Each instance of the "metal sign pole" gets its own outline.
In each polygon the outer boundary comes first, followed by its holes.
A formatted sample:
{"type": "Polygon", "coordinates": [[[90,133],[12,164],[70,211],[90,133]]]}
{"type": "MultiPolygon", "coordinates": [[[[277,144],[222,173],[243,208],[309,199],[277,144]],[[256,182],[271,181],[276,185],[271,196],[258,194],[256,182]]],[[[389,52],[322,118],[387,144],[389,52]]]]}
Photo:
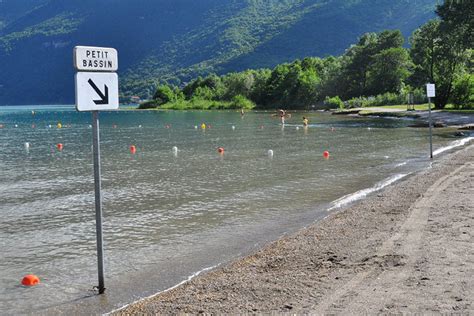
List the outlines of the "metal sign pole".
{"type": "Polygon", "coordinates": [[[118,76],[115,72],[118,68],[118,53],[116,49],[104,47],[75,46],[73,51],[74,67],[78,71],[75,76],[76,100],[76,107],[77,111],[92,111],[93,125],[93,151],[94,173],[95,197],[96,223],[97,259],[98,265],[98,293],[102,295],[105,291],[104,280],[104,257],[103,244],[101,182],[100,157],[99,116],[99,111],[110,110],[117,110],[119,107],[119,95],[118,76]]]}
{"type": "Polygon", "coordinates": [[[92,111],[93,117],[93,149],[94,171],[95,195],[96,223],[97,254],[98,264],[98,281],[99,283],[98,288],[99,294],[103,294],[105,290],[104,281],[104,266],[103,245],[102,222],[102,210],[101,187],[100,153],[99,130],[99,111],[92,111]]]}
{"type": "Polygon", "coordinates": [[[431,160],[433,158],[432,141],[432,124],[431,107],[431,99],[432,98],[428,97],[429,105],[429,128],[430,146],[430,156],[431,160]]]}

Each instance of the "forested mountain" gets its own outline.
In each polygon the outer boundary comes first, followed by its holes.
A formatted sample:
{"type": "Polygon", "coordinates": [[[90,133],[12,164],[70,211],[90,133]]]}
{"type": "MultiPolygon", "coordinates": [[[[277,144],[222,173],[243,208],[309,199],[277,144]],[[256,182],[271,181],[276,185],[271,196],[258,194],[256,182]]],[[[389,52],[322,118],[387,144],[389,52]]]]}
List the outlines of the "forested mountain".
{"type": "Polygon", "coordinates": [[[363,33],[380,31],[384,29],[400,29],[406,37],[421,25],[434,16],[435,0],[0,0],[0,104],[63,103],[72,103],[74,99],[72,48],[77,45],[106,46],[118,48],[119,54],[119,71],[122,96],[138,95],[145,99],[154,93],[157,83],[165,81],[176,84],[187,82],[199,75],[215,72],[219,74],[251,68],[272,67],[279,63],[309,56],[339,55],[363,33]]]}
{"type": "Polygon", "coordinates": [[[18,19],[22,16],[26,15],[30,12],[43,4],[47,2],[47,0],[0,0],[0,31],[7,25],[18,19]]]}

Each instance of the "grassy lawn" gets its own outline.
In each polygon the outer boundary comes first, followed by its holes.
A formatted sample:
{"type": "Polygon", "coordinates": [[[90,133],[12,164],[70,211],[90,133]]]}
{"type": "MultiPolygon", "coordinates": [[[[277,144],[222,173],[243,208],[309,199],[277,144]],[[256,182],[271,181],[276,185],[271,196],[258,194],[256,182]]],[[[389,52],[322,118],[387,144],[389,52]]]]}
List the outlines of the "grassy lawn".
{"type": "MultiPolygon", "coordinates": [[[[448,104],[442,111],[453,113],[467,114],[471,114],[474,113],[474,109],[455,109],[452,104],[448,104]]],[[[375,108],[392,109],[401,110],[406,110],[408,106],[404,105],[388,105],[384,106],[374,107],[375,108]]],[[[424,104],[415,105],[415,110],[420,111],[420,110],[427,111],[428,109],[428,103],[424,104]]],[[[431,104],[431,109],[434,110],[434,106],[435,105],[431,104]]]]}
{"type": "Polygon", "coordinates": [[[443,111],[452,113],[467,114],[474,114],[474,108],[468,109],[455,109],[453,105],[452,104],[448,104],[443,111]]]}
{"type": "Polygon", "coordinates": [[[442,111],[451,113],[468,114],[474,114],[474,109],[445,109],[442,111]]]}
{"type": "MultiPolygon", "coordinates": [[[[428,111],[428,104],[420,104],[415,106],[415,111],[407,111],[407,105],[395,105],[377,106],[364,108],[356,108],[339,110],[334,113],[337,114],[349,114],[353,113],[362,116],[370,116],[375,115],[375,116],[398,117],[411,117],[415,118],[421,116],[417,111],[428,111]]],[[[469,115],[474,114],[474,109],[454,109],[452,105],[449,105],[441,111],[445,112],[461,114],[467,114],[469,115]]],[[[432,103],[431,106],[432,110],[434,110],[434,106],[432,103]]]]}
{"type": "MultiPolygon", "coordinates": [[[[407,105],[388,105],[384,106],[380,106],[380,108],[388,109],[407,110],[407,105]]],[[[415,110],[428,110],[428,104],[418,104],[414,106],[415,110]]],[[[432,103],[431,107],[434,108],[434,106],[432,103]]]]}

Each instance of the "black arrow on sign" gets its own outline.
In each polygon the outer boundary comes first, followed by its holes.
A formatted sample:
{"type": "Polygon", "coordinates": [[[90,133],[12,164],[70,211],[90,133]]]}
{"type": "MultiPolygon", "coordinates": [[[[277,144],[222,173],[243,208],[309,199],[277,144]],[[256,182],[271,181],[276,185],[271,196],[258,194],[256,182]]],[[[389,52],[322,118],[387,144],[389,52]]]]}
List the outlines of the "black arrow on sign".
{"type": "Polygon", "coordinates": [[[108,104],[109,102],[109,98],[108,89],[107,85],[104,84],[105,91],[104,95],[100,90],[92,80],[93,79],[89,79],[88,82],[95,91],[99,96],[102,99],[100,100],[94,100],[93,102],[97,105],[101,105],[108,104]]]}

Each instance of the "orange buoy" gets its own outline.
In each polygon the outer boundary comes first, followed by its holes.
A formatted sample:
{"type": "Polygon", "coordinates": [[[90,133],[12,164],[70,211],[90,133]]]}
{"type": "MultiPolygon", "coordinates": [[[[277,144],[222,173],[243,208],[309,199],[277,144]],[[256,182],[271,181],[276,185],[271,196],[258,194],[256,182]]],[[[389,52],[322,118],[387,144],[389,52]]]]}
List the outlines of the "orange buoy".
{"type": "Polygon", "coordinates": [[[324,151],[323,153],[323,157],[327,159],[327,157],[328,159],[330,155],[328,151],[324,151]]]}
{"type": "Polygon", "coordinates": [[[136,152],[136,146],[135,145],[131,145],[130,148],[130,150],[131,154],[135,154],[136,152]]]}
{"type": "Polygon", "coordinates": [[[21,282],[22,285],[27,286],[34,286],[40,283],[40,280],[36,275],[30,274],[24,276],[21,282]]]}
{"type": "Polygon", "coordinates": [[[62,143],[58,143],[56,146],[59,151],[62,151],[63,148],[63,144],[62,143]]]}
{"type": "Polygon", "coordinates": [[[217,153],[223,154],[224,152],[224,148],[222,147],[218,147],[217,151],[219,152],[217,153]]]}

